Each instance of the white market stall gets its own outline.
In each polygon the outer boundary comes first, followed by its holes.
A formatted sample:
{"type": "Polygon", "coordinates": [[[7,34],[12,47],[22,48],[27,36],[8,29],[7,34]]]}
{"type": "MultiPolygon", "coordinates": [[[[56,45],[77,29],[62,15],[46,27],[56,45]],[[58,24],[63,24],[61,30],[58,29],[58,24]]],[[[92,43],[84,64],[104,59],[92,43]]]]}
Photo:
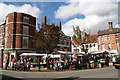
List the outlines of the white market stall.
{"type": "Polygon", "coordinates": [[[22,56],[23,57],[26,56],[24,57],[29,56],[42,56],[44,58],[48,57],[47,56],[47,54],[41,53],[23,53],[20,55],[22,60],[22,56]]]}
{"type": "MultiPolygon", "coordinates": [[[[47,56],[47,54],[43,53],[23,53],[20,55],[22,60],[22,57],[26,56],[30,57],[33,56],[31,57],[41,56],[42,58],[46,58],[47,56]]],[[[44,62],[40,62],[42,68],[39,69],[43,69],[44,67],[45,71],[47,69],[46,66],[46,62],[42,61],[44,62]]],[[[34,67],[38,66],[38,63],[36,62],[31,62],[31,68],[36,68],[34,67]]]]}
{"type": "Polygon", "coordinates": [[[77,55],[78,56],[82,56],[86,53],[82,52],[72,52],[60,51],[56,51],[52,53],[52,57],[57,58],[58,56],[61,60],[61,56],[64,55],[66,55],[71,57],[75,57],[77,55]]]}
{"type": "Polygon", "coordinates": [[[47,54],[39,53],[23,53],[19,56],[47,56],[47,54]]]}

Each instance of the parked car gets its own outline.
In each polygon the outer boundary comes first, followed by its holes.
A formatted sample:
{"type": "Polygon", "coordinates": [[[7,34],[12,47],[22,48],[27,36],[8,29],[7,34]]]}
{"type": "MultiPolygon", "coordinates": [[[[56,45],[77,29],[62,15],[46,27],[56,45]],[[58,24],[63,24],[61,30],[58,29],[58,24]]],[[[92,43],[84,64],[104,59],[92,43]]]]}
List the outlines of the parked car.
{"type": "Polygon", "coordinates": [[[115,63],[114,64],[114,65],[116,69],[120,69],[120,58],[117,58],[115,63]]]}

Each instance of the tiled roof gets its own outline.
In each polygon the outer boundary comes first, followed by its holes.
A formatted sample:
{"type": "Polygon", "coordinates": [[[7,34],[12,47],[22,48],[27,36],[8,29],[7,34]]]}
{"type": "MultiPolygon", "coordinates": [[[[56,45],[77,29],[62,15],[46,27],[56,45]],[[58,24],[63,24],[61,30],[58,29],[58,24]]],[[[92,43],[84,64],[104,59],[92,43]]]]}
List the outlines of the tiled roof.
{"type": "Polygon", "coordinates": [[[120,28],[113,28],[112,30],[108,29],[104,30],[100,30],[98,33],[98,36],[107,35],[111,34],[120,33],[120,28]]]}

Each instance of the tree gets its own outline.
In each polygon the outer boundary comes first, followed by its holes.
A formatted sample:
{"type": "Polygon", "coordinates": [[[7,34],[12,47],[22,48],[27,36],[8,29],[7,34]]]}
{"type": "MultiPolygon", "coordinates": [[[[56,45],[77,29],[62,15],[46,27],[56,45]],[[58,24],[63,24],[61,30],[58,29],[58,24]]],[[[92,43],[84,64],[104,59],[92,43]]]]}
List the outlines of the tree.
{"type": "Polygon", "coordinates": [[[87,53],[89,49],[93,46],[95,46],[91,44],[96,41],[96,38],[92,37],[89,33],[88,35],[87,32],[83,31],[80,30],[79,26],[75,27],[73,25],[73,29],[74,33],[72,37],[72,40],[77,44],[73,46],[75,46],[78,45],[83,52],[87,53]],[[88,44],[89,44],[89,45],[88,46],[88,44]]]}
{"type": "Polygon", "coordinates": [[[45,25],[40,27],[40,26],[39,24],[39,29],[40,30],[36,31],[36,47],[37,51],[41,52],[48,53],[48,54],[53,52],[55,48],[56,48],[59,41],[59,28],[53,24],[51,25],[45,25]]]}

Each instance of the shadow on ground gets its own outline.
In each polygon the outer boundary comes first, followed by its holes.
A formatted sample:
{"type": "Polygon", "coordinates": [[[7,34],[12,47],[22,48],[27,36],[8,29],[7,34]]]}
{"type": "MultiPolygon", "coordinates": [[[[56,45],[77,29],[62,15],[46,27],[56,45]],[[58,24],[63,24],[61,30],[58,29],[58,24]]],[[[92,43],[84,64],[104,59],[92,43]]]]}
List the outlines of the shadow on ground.
{"type": "Polygon", "coordinates": [[[6,75],[0,75],[1,76],[2,76],[2,79],[0,80],[120,80],[117,78],[83,78],[75,77],[61,78],[54,79],[52,78],[19,78],[11,77],[6,75]]]}

